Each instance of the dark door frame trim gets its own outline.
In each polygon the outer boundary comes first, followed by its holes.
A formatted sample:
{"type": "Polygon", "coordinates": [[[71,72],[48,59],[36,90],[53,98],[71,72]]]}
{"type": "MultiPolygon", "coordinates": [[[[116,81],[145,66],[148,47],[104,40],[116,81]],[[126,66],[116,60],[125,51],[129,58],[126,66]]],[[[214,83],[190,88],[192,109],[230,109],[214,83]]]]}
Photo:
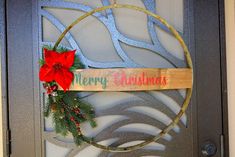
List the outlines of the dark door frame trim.
{"type": "Polygon", "coordinates": [[[218,141],[211,141],[216,143],[222,157],[229,157],[229,144],[228,131],[227,92],[227,87],[226,58],[225,30],[225,15],[224,0],[205,0],[207,1],[199,0],[194,0],[195,16],[194,14],[195,27],[194,25],[195,30],[196,64],[195,70],[199,78],[196,83],[197,92],[197,96],[200,96],[200,101],[197,101],[197,111],[200,119],[198,123],[198,152],[200,152],[201,147],[207,138],[209,141],[212,136],[218,141]],[[221,115],[218,116],[211,112],[211,108],[221,115]],[[215,126],[221,126],[221,130],[214,130],[215,126]],[[220,71],[214,71],[213,68],[220,68],[220,71]],[[208,75],[208,69],[206,72],[205,68],[212,69],[208,75]],[[211,84],[211,79],[217,83],[211,84]],[[209,121],[214,123],[210,123],[210,127],[207,127],[209,121]],[[204,29],[209,26],[212,29],[204,29]],[[220,139],[217,138],[220,133],[221,135],[220,139]],[[214,118],[215,122],[212,122],[214,118]],[[207,94],[212,92],[212,94],[207,94]],[[220,105],[219,107],[218,102],[220,105]]]}
{"type": "MultiPolygon", "coordinates": [[[[34,132],[41,131],[35,128],[35,116],[33,116],[41,110],[35,112],[34,91],[35,89],[34,76],[33,56],[34,58],[33,41],[34,36],[33,31],[33,21],[34,19],[33,12],[37,11],[33,6],[33,4],[37,3],[37,0],[5,0],[6,4],[6,23],[5,21],[7,39],[6,43],[7,43],[6,47],[7,59],[6,63],[7,65],[7,80],[8,92],[7,90],[8,98],[8,111],[9,119],[8,121],[11,134],[11,157],[20,157],[25,156],[36,157],[35,152],[36,152],[37,142],[42,142],[34,139],[39,136],[34,132]]],[[[40,127],[40,124],[36,125],[40,127]]],[[[7,144],[7,140],[5,144],[7,144]]]]}
{"type": "Polygon", "coordinates": [[[228,114],[228,102],[227,83],[227,70],[226,47],[226,37],[225,14],[225,5],[224,0],[219,0],[219,12],[220,30],[220,43],[221,61],[221,90],[222,88],[221,92],[222,102],[221,101],[222,106],[222,110],[223,126],[223,141],[220,142],[223,142],[224,150],[224,157],[229,157],[229,137],[228,114]]]}
{"type": "MultiPolygon", "coordinates": [[[[11,87],[12,78],[8,78],[9,70],[8,65],[11,69],[12,64],[7,56],[14,56],[13,51],[16,47],[13,43],[6,41],[10,41],[14,39],[14,34],[16,30],[22,27],[21,22],[20,24],[10,18],[10,15],[14,14],[17,11],[26,11],[22,8],[22,4],[29,5],[33,2],[36,2],[36,0],[21,0],[21,2],[12,0],[2,0],[0,3],[0,18],[1,48],[1,63],[2,69],[1,74],[2,78],[1,83],[2,81],[2,100],[3,122],[3,138],[4,152],[4,156],[7,156],[7,146],[8,144],[7,133],[9,126],[9,121],[8,117],[9,109],[9,102],[14,91],[8,87],[8,80],[11,87]],[[10,26],[16,26],[13,30],[9,31],[8,28],[10,26]],[[6,53],[8,52],[13,53],[11,54],[6,53]],[[29,3],[23,3],[27,1],[29,3]]],[[[220,54],[220,58],[219,66],[221,70],[220,73],[220,78],[219,80],[221,84],[220,91],[221,95],[221,108],[220,110],[222,114],[222,133],[224,138],[221,142],[223,143],[224,147],[224,157],[229,157],[229,149],[228,126],[228,122],[227,85],[226,59],[225,32],[225,23],[224,0],[216,0],[218,1],[210,0],[205,1],[203,0],[194,0],[195,13],[202,12],[204,16],[209,14],[204,14],[206,11],[208,12],[212,9],[215,9],[219,19],[211,19],[211,17],[206,17],[207,20],[215,20],[216,26],[220,29],[211,29],[217,30],[217,39],[219,42],[218,50],[220,54]],[[207,6],[211,9],[202,9],[207,6]]],[[[199,21],[206,20],[199,17],[194,19],[199,23],[195,28],[195,32],[202,33],[203,31],[199,21]]],[[[196,47],[204,44],[200,40],[199,36],[195,35],[196,47]]],[[[33,11],[29,9],[30,7],[25,6],[27,12],[31,15],[33,11]]],[[[34,49],[33,45],[26,45],[29,47],[29,51],[34,49]]],[[[33,22],[29,18],[25,18],[27,23],[33,22]]],[[[27,42],[32,43],[33,40],[29,39],[27,42]]],[[[33,25],[28,27],[32,30],[33,25]]],[[[200,151],[200,146],[198,146],[198,151],[200,151]]],[[[30,31],[28,36],[32,35],[30,31]]],[[[196,71],[199,73],[202,71],[196,71]]]]}

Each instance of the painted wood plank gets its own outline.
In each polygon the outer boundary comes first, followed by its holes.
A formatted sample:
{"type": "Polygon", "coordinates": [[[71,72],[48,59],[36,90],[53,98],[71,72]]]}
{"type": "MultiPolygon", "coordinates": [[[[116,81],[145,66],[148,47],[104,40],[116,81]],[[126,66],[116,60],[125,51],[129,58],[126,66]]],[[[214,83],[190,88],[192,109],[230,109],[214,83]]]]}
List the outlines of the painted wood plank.
{"type": "Polygon", "coordinates": [[[70,91],[145,91],[156,90],[177,89],[184,89],[192,87],[192,69],[179,69],[181,68],[173,69],[168,69],[146,68],[117,68],[115,69],[84,69],[78,70],[74,72],[74,80],[70,88],[70,91]]]}

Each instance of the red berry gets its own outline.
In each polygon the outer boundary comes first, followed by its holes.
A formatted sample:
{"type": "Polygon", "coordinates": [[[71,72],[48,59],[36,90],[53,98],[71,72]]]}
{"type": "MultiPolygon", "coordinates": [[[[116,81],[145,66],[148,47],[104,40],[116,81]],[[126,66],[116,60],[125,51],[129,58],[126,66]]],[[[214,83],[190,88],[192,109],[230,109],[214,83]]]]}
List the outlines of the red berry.
{"type": "Polygon", "coordinates": [[[74,112],[77,114],[81,113],[80,112],[80,110],[81,109],[78,108],[74,109],[74,112]]]}
{"type": "Polygon", "coordinates": [[[80,123],[77,122],[75,123],[76,127],[80,127],[80,123]]]}
{"type": "Polygon", "coordinates": [[[75,121],[75,118],[73,117],[70,118],[71,121],[75,121]]]}
{"type": "Polygon", "coordinates": [[[52,93],[50,89],[48,88],[46,88],[46,90],[47,94],[51,94],[52,93]]]}
{"type": "Polygon", "coordinates": [[[50,88],[54,91],[57,91],[58,90],[58,86],[56,85],[54,85],[50,88]]]}
{"type": "Polygon", "coordinates": [[[47,94],[50,94],[54,91],[49,87],[48,87],[47,92],[47,94]]]}

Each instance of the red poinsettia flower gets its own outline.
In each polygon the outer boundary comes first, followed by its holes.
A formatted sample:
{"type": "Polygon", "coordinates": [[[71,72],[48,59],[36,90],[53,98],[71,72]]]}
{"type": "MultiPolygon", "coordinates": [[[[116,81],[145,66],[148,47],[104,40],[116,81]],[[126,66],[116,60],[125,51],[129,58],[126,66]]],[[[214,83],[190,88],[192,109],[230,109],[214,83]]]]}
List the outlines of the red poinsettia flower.
{"type": "Polygon", "coordinates": [[[59,53],[55,51],[44,49],[44,53],[45,63],[40,69],[39,75],[40,79],[40,81],[43,81],[47,82],[56,81],[64,90],[64,91],[68,90],[73,80],[74,76],[72,72],[70,71],[70,67],[74,64],[75,52],[76,50],[60,53],[59,53]]]}

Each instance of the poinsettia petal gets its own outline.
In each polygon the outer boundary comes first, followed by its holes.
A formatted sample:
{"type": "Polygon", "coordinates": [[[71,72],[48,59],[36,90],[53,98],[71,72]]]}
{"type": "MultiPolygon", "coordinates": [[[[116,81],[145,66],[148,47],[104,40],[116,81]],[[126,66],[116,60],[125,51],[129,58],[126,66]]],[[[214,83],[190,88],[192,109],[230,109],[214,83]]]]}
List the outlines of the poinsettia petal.
{"type": "Polygon", "coordinates": [[[60,59],[61,59],[61,62],[60,63],[64,66],[68,68],[69,68],[74,64],[75,54],[76,50],[72,50],[74,51],[69,51],[61,53],[61,55],[62,55],[60,59]]]}
{"type": "Polygon", "coordinates": [[[59,60],[61,54],[58,53],[58,52],[46,49],[44,49],[44,54],[45,62],[48,66],[52,66],[56,63],[60,62],[60,58],[59,60]]]}
{"type": "Polygon", "coordinates": [[[54,80],[55,75],[55,71],[52,69],[54,68],[52,68],[46,64],[44,64],[40,69],[39,75],[40,81],[50,82],[54,80]]]}
{"type": "Polygon", "coordinates": [[[68,91],[69,89],[74,77],[73,73],[68,70],[69,69],[63,68],[61,70],[56,72],[55,77],[55,81],[63,88],[66,93],[67,89],[68,91]]]}

